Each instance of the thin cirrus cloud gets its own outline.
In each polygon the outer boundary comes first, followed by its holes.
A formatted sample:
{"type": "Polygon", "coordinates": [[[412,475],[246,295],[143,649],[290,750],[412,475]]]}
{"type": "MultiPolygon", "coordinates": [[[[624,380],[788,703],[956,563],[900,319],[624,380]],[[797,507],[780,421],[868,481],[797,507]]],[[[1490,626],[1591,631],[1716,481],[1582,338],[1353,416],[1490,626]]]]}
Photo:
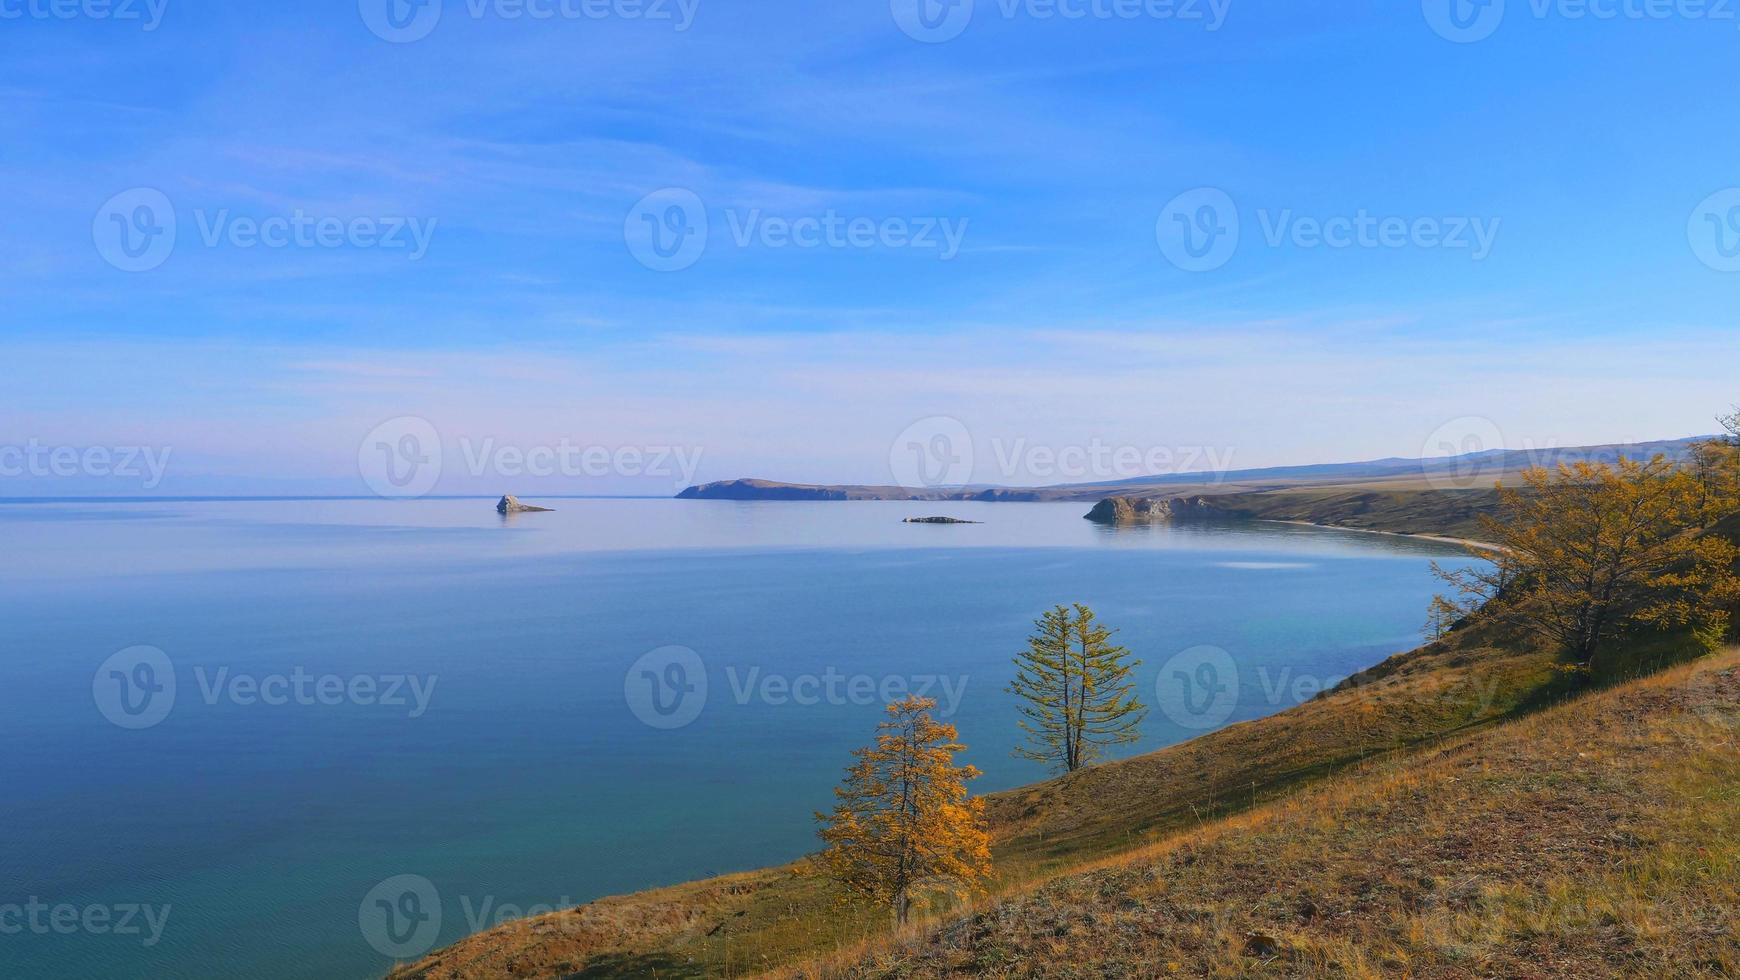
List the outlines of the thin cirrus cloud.
{"type": "MultiPolygon", "coordinates": [[[[916,338],[905,335],[780,335],[714,341],[651,337],[584,354],[555,350],[331,351],[327,357],[293,359],[308,352],[210,344],[96,346],[88,355],[92,404],[87,411],[53,410],[59,436],[76,445],[145,437],[201,460],[229,460],[223,472],[257,474],[263,482],[319,478],[330,493],[354,488],[356,444],[383,419],[411,415],[430,419],[447,439],[525,444],[682,445],[705,452],[701,479],[755,476],[813,482],[885,482],[889,447],[898,432],[921,416],[961,418],[988,454],[993,445],[1213,446],[1241,467],[1422,454],[1427,437],[1444,422],[1474,414],[1493,419],[1515,449],[1699,434],[1723,396],[1720,383],[1669,385],[1690,350],[1656,345],[1615,346],[1593,355],[1554,341],[1518,346],[1501,372],[1479,353],[1427,341],[1401,344],[1380,358],[1361,353],[1370,334],[1356,329],[1342,345],[1315,345],[1283,332],[1222,330],[1173,333],[1177,355],[1151,333],[1040,334],[973,331],[916,338]],[[183,370],[130,390],[115,383],[137,363],[182,364],[183,370]]],[[[13,390],[30,402],[67,387],[18,377],[13,390]]],[[[1696,348],[1707,356],[1740,356],[1740,341],[1709,337],[1696,348]]],[[[612,481],[566,482],[566,492],[621,491],[612,481]]],[[[200,473],[180,473],[183,493],[198,489],[200,473]]],[[[41,352],[13,349],[7,362],[26,363],[41,352]]]]}
{"type": "Polygon", "coordinates": [[[0,178],[12,192],[0,231],[4,415],[30,434],[80,444],[157,438],[228,481],[316,479],[354,490],[357,431],[399,414],[424,414],[453,434],[705,446],[704,475],[884,483],[891,438],[918,416],[951,415],[987,440],[1231,446],[1247,466],[1414,454],[1446,419],[1485,414],[1513,441],[1599,442],[1697,433],[1732,400],[1732,282],[1700,264],[1687,242],[1687,214],[1711,192],[1734,183],[1740,140],[1707,80],[1728,70],[1732,36],[1695,24],[1578,23],[1512,17],[1491,44],[1447,44],[1407,4],[1334,12],[1277,0],[1235,4],[1219,32],[1168,22],[1047,21],[983,2],[970,31],[946,45],[914,44],[880,5],[770,3],[702,7],[688,32],[622,20],[540,24],[450,13],[426,41],[395,46],[314,5],[179,7],[148,37],[97,24],[26,21],[0,39],[0,178]],[[426,257],[358,249],[242,249],[200,242],[199,222],[218,212],[261,218],[299,211],[341,217],[409,216],[435,223],[426,257]],[[1475,217],[1502,222],[1487,259],[1433,250],[1307,249],[1264,241],[1264,219],[1364,213],[1409,217],[1475,217]],[[890,249],[785,249],[731,241],[732,223],[757,215],[817,216],[832,211],[851,218],[950,218],[965,229],[956,257],[890,249]],[[92,245],[92,217],[111,194],[158,187],[175,201],[183,236],[162,268],[136,275],[106,266],[92,245]],[[1169,266],[1156,244],[1156,219],[1171,198],[1202,185],[1223,188],[1241,208],[1245,238],[1226,268],[1195,275],[1169,266]],[[665,275],[635,263],[623,222],[641,196],[665,186],[692,189],[710,209],[714,235],[694,267],[665,275]],[[1653,89],[1610,72],[1613,56],[1650,68],[1653,89]]]}

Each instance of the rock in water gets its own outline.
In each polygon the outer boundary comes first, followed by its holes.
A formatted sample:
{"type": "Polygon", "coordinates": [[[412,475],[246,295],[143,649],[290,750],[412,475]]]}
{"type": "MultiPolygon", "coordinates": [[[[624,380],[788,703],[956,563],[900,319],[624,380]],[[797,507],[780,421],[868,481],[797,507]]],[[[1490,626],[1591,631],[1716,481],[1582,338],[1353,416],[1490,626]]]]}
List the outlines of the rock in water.
{"type": "Polygon", "coordinates": [[[503,495],[496,507],[498,513],[504,515],[513,513],[536,512],[548,512],[552,509],[523,504],[514,495],[503,495]]]}
{"type": "Polygon", "coordinates": [[[980,522],[948,517],[925,517],[923,518],[905,518],[902,522],[912,524],[976,524],[980,522]]]}

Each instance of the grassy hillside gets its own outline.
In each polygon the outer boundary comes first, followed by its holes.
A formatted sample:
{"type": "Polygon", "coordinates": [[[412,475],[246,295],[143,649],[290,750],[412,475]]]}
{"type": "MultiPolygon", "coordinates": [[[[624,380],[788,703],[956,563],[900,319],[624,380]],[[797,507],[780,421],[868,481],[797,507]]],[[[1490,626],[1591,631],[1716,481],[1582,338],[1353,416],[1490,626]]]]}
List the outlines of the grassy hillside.
{"type": "MultiPolygon", "coordinates": [[[[1063,901],[1083,867],[1099,862],[1128,863],[1167,852],[1198,836],[1231,848],[1241,834],[1322,798],[1350,798],[1362,781],[1403,779],[1468,756],[1490,734],[1514,746],[1544,725],[1580,724],[1578,742],[1622,735],[1587,708],[1635,695],[1597,694],[1567,710],[1554,707],[1573,695],[1573,684],[1546,653],[1505,649],[1477,629],[1396,657],[1306,704],[1268,718],[1236,725],[1181,745],[988,798],[999,877],[995,893],[1016,902],[1063,901]]],[[[886,939],[886,916],[842,907],[832,887],[790,866],[733,875],[611,899],[482,932],[400,971],[398,976],[435,978],[530,977],[682,977],[749,976],[823,957],[844,971],[960,970],[957,925],[927,946],[877,953],[861,964],[858,952],[886,939]]],[[[1665,638],[1636,646],[1622,674],[1639,673],[1687,653],[1683,642],[1665,638]]],[[[1367,872],[1374,882],[1405,873],[1408,862],[1374,850],[1367,872]]],[[[1323,901],[1346,899],[1333,889],[1358,881],[1347,868],[1328,868],[1323,901]]],[[[1559,810],[1559,803],[1529,798],[1540,811],[1502,819],[1531,827],[1559,810]]],[[[1261,910],[1265,901],[1232,890],[1224,898],[1228,906],[1250,899],[1261,910]]],[[[1635,746],[1612,743],[1599,758],[1632,753],[1635,746]]],[[[1698,677],[1736,658],[1700,662],[1698,677]]],[[[1639,689],[1677,689],[1673,675],[1639,689]]],[[[933,927],[962,910],[934,909],[933,927]]],[[[1018,946],[1030,939],[1012,933],[997,940],[1018,946]]],[[[1280,841],[1300,832],[1289,825],[1273,832],[1280,841]]],[[[1251,889],[1264,879],[1248,868],[1251,889]]],[[[1184,971],[1200,975],[1205,959],[1184,971]]],[[[1448,770],[1444,786],[1463,778],[1448,770]]],[[[1504,779],[1534,779],[1520,770],[1504,779]]],[[[1090,907],[1083,921],[1098,921],[1090,907]]]]}
{"type": "Polygon", "coordinates": [[[1281,802],[1195,829],[990,907],[936,932],[834,960],[806,973],[816,977],[1081,976],[1577,976],[1733,977],[1740,974],[1740,650],[1733,651],[1410,755],[1373,763],[1281,802]]]}
{"type": "Polygon", "coordinates": [[[1239,494],[1216,500],[1218,507],[1232,515],[1256,519],[1290,521],[1395,533],[1425,533],[1469,540],[1482,539],[1481,517],[1496,514],[1499,494],[1491,489],[1454,491],[1336,488],[1331,489],[1305,489],[1239,494]]]}
{"type": "MultiPolygon", "coordinates": [[[[1267,718],[1236,725],[1181,745],[987,798],[1001,892],[1015,892],[1100,857],[1161,841],[1181,830],[1258,806],[1353,767],[1490,725],[1563,697],[1567,682],[1544,653],[1496,648],[1489,637],[1473,631],[1398,657],[1303,706],[1267,718]]],[[[734,875],[602,901],[479,934],[407,967],[398,975],[429,978],[520,977],[744,976],[883,935],[886,916],[841,908],[832,886],[787,867],[734,875]]]]}

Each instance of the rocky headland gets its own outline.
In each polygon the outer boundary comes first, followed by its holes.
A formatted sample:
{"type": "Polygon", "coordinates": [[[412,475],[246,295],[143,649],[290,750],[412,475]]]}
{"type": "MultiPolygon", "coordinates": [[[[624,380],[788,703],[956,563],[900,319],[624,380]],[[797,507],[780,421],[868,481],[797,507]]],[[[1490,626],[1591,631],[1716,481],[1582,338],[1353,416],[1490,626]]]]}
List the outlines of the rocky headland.
{"type": "Polygon", "coordinates": [[[1084,516],[1088,520],[1104,524],[1127,524],[1171,521],[1182,518],[1198,518],[1224,515],[1223,509],[1214,502],[1214,498],[1203,496],[1154,498],[1123,496],[1114,496],[1100,501],[1084,516]]]}

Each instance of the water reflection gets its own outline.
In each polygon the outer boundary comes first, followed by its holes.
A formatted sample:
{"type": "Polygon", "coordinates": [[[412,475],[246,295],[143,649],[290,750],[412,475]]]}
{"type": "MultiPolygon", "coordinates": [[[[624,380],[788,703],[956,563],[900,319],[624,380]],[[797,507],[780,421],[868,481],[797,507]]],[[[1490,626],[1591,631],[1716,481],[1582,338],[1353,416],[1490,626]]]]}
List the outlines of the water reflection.
{"type": "Polygon", "coordinates": [[[8,503],[0,506],[0,524],[14,550],[32,560],[0,567],[0,581],[29,581],[43,577],[149,574],[256,568],[412,568],[456,560],[483,563],[592,552],[829,549],[1127,548],[1177,550],[1232,550],[1323,558],[1461,555],[1458,545],[1415,538],[1257,521],[1207,519],[1113,527],[1085,520],[1089,505],[1077,503],[746,502],[657,499],[527,499],[556,509],[530,515],[497,513],[494,498],[401,500],[330,499],[222,500],[8,503]],[[948,516],[980,523],[941,526],[903,523],[907,517],[948,516]],[[124,553],[127,560],[93,570],[90,555],[124,553]]]}

